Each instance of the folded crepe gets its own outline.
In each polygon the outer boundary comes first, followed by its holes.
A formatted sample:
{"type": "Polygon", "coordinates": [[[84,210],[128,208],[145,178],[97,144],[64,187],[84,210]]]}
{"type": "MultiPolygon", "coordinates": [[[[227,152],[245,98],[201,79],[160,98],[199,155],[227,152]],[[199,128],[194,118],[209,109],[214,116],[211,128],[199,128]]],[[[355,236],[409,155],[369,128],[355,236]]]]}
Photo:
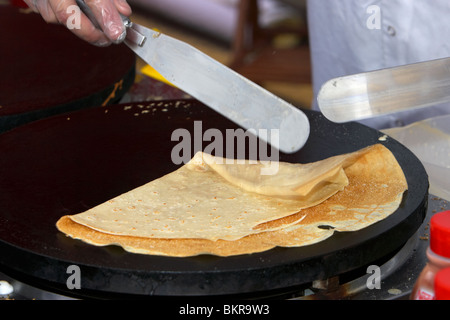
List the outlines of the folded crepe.
{"type": "Polygon", "coordinates": [[[183,257],[204,254],[227,256],[259,252],[276,247],[295,247],[313,244],[328,238],[336,231],[356,231],[383,219],[395,212],[401,202],[407,183],[402,170],[392,153],[382,145],[378,144],[352,153],[337,156],[307,164],[278,163],[278,171],[272,175],[261,175],[261,170],[272,164],[252,161],[233,161],[198,152],[189,163],[169,174],[119,196],[82,213],[62,217],[57,223],[58,229],[69,236],[97,246],[118,245],[130,252],[146,254],[183,257]]]}

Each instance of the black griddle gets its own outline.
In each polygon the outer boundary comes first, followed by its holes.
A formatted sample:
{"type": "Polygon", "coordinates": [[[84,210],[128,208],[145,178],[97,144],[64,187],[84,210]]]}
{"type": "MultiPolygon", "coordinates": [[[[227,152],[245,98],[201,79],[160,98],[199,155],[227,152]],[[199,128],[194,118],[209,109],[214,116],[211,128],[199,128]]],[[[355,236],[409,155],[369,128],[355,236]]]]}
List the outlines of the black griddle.
{"type": "Polygon", "coordinates": [[[0,51],[0,133],[35,120],[63,113],[103,105],[117,104],[135,81],[136,56],[125,44],[104,47],[97,47],[78,38],[63,25],[45,22],[43,18],[29,9],[18,8],[7,4],[0,4],[0,39],[2,47],[0,51]]]}
{"type": "MultiPolygon", "coordinates": [[[[63,215],[79,213],[129,190],[178,169],[171,159],[171,151],[180,141],[170,141],[174,129],[185,128],[194,134],[194,121],[201,121],[203,132],[210,128],[222,130],[239,129],[236,125],[195,100],[172,100],[168,101],[135,103],[83,110],[37,121],[0,135],[0,270],[16,279],[42,288],[74,297],[94,298],[197,297],[237,297],[256,298],[280,292],[293,291],[312,282],[351,272],[373,263],[401,247],[419,228],[426,214],[428,194],[428,177],[420,161],[405,147],[391,138],[381,139],[382,133],[357,123],[337,124],[330,122],[317,112],[305,110],[311,124],[311,135],[305,147],[295,154],[280,154],[281,161],[306,163],[357,150],[376,143],[382,143],[393,152],[405,173],[409,188],[399,209],[386,219],[357,232],[337,232],[330,238],[317,244],[298,248],[277,248],[260,253],[223,258],[208,255],[186,258],[175,258],[127,253],[117,246],[97,247],[67,237],[56,229],[55,223],[63,215]],[[71,265],[78,265],[81,271],[81,289],[68,289],[66,283],[69,276],[66,269],[71,265]]],[[[202,149],[212,142],[204,141],[202,149]]]]}

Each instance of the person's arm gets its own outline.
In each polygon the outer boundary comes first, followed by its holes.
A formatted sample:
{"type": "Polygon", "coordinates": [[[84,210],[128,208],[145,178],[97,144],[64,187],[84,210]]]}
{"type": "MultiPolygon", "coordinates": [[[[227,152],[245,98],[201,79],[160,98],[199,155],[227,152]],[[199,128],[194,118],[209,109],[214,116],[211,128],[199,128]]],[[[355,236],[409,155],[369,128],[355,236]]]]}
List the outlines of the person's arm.
{"type": "MultiPolygon", "coordinates": [[[[81,13],[80,20],[80,27],[71,29],[72,32],[82,39],[98,46],[106,46],[112,43],[119,43],[124,40],[126,33],[125,27],[122,21],[120,14],[127,16],[131,15],[131,9],[126,0],[85,0],[86,4],[89,6],[102,30],[97,29],[83,13],[81,13]]],[[[67,21],[73,13],[70,9],[70,6],[76,6],[75,0],[24,0],[33,11],[37,12],[42,16],[44,20],[50,23],[60,23],[67,26],[67,21]]]]}

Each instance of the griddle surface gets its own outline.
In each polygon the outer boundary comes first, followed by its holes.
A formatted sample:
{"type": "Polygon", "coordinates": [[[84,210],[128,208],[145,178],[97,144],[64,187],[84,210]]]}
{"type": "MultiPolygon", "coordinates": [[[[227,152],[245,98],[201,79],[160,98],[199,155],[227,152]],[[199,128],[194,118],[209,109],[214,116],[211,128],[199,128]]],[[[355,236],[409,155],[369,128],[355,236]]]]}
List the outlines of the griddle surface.
{"type": "MultiPolygon", "coordinates": [[[[357,232],[338,233],[318,244],[297,248],[277,248],[261,253],[223,258],[206,255],[188,258],[172,258],[128,253],[116,246],[96,247],[67,237],[56,229],[55,223],[62,216],[81,212],[120,194],[179,168],[171,161],[171,151],[180,141],[171,141],[171,134],[176,129],[185,128],[193,134],[194,120],[202,121],[203,132],[210,128],[217,128],[223,132],[227,129],[238,129],[236,125],[195,100],[180,100],[114,106],[83,110],[34,122],[0,135],[0,267],[2,271],[26,282],[70,295],[86,297],[208,296],[237,295],[257,296],[264,293],[298,286],[360,268],[398,249],[412,236],[422,223],[426,212],[428,185],[427,175],[419,160],[408,150],[393,139],[378,140],[384,134],[356,123],[342,124],[331,123],[318,113],[305,110],[311,122],[311,136],[304,148],[295,154],[280,154],[281,161],[306,163],[357,150],[376,143],[382,143],[394,153],[407,178],[409,189],[400,208],[391,217],[357,232]],[[74,264],[81,268],[81,290],[68,290],[66,284],[68,266],[74,264]]],[[[211,142],[205,141],[203,147],[211,142]]]]}
{"type": "Polygon", "coordinates": [[[0,4],[0,40],[2,47],[0,51],[0,133],[15,127],[38,119],[79,109],[117,103],[132,85],[135,77],[135,54],[125,44],[97,47],[78,38],[63,25],[46,23],[42,17],[28,9],[17,8],[7,4],[0,4]]]}

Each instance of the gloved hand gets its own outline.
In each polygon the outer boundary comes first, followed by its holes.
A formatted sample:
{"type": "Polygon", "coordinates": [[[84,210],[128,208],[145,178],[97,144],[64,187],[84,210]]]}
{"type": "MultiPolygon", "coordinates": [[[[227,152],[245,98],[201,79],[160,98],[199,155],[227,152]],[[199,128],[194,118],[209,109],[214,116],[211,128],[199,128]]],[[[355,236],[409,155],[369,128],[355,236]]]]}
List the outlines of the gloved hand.
{"type": "MultiPolygon", "coordinates": [[[[119,43],[123,41],[126,35],[126,31],[119,13],[127,16],[131,15],[131,9],[126,0],[85,0],[86,4],[89,6],[102,30],[96,29],[89,19],[82,13],[80,17],[80,27],[71,29],[78,37],[95,45],[100,46],[107,46],[113,43],[119,43]]],[[[24,0],[33,11],[40,13],[44,20],[50,23],[60,23],[67,26],[68,19],[74,14],[69,7],[76,4],[75,0],[24,0]]]]}

